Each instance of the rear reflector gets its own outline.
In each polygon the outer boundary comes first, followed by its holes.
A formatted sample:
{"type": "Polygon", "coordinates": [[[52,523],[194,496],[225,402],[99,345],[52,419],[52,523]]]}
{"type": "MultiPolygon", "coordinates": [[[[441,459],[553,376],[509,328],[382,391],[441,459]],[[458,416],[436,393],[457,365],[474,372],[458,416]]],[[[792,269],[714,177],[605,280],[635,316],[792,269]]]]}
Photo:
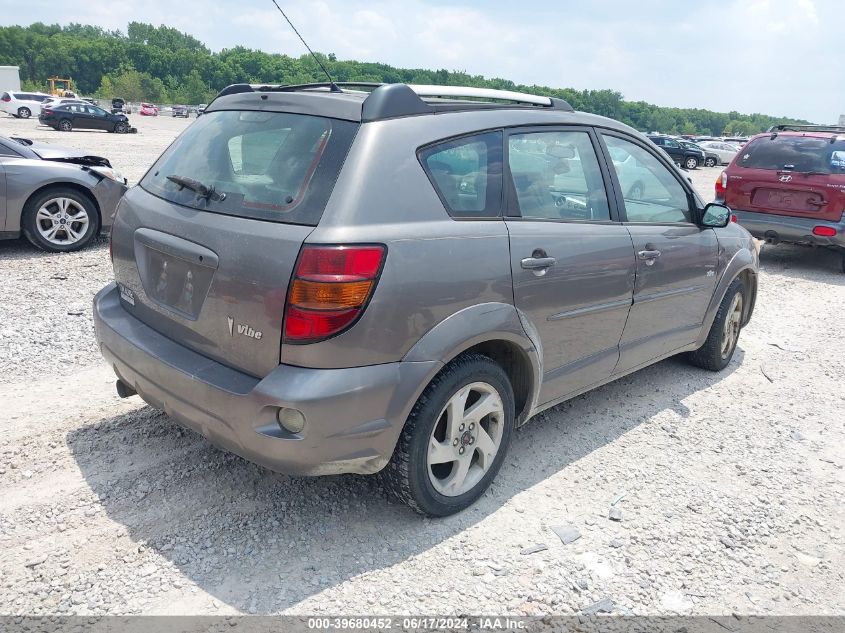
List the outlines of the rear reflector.
{"type": "Polygon", "coordinates": [[[813,234],[818,235],[816,236],[832,237],[836,235],[836,229],[828,226],[815,226],[813,229],[813,234]]]}
{"type": "Polygon", "coordinates": [[[284,326],[284,341],[290,343],[312,343],[334,336],[351,326],[362,314],[371,296],[384,261],[385,247],[380,245],[369,246],[304,246],[300,254],[288,295],[284,326]]]}

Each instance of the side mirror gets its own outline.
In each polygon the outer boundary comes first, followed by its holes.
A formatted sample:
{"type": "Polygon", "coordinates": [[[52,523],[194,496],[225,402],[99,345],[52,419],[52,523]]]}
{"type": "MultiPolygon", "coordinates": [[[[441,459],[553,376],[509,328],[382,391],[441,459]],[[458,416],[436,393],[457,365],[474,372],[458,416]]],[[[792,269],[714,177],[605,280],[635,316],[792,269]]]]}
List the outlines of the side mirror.
{"type": "Polygon", "coordinates": [[[725,205],[717,203],[710,203],[705,206],[701,216],[701,224],[706,227],[715,228],[724,228],[729,224],[731,216],[731,210],[725,205]]]}

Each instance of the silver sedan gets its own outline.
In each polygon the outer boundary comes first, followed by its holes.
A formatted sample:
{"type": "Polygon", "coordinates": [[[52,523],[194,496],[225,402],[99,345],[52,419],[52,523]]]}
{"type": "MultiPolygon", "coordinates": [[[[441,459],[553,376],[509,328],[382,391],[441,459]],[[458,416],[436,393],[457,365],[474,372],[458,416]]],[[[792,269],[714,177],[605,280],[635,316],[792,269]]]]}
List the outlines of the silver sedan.
{"type": "Polygon", "coordinates": [[[34,245],[46,251],[61,252],[77,250],[87,245],[99,234],[107,233],[112,223],[117,204],[127,188],[125,179],[113,168],[107,159],[75,150],[34,143],[26,139],[0,136],[0,239],[15,239],[23,235],[34,245]]]}
{"type": "Polygon", "coordinates": [[[726,165],[731,162],[738,152],[737,146],[725,142],[715,141],[706,141],[698,143],[698,144],[709,153],[716,154],[719,158],[719,162],[726,165]]]}

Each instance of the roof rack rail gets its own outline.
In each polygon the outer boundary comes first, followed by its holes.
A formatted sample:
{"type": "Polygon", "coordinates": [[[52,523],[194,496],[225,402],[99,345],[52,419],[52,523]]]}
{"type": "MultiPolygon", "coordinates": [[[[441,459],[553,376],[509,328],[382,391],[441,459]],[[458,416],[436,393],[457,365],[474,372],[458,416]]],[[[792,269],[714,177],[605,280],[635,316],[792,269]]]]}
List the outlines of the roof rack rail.
{"type": "Polygon", "coordinates": [[[782,131],[811,132],[820,132],[845,133],[845,126],[829,125],[804,125],[783,124],[770,127],[768,131],[770,133],[782,131]]]}
{"type": "Polygon", "coordinates": [[[553,107],[557,109],[568,109],[561,106],[565,104],[571,111],[571,106],[564,101],[554,99],[550,97],[497,89],[455,86],[431,85],[423,85],[407,84],[419,97],[433,97],[483,99],[495,100],[516,103],[553,107]]]}
{"type": "Polygon", "coordinates": [[[569,112],[575,111],[571,105],[563,99],[504,90],[456,86],[420,85],[397,83],[390,84],[373,82],[318,82],[313,83],[286,85],[260,84],[233,84],[221,90],[215,98],[250,92],[271,92],[330,91],[336,94],[343,94],[343,88],[349,88],[352,93],[361,92],[353,88],[371,89],[362,104],[361,121],[368,121],[448,111],[521,107],[536,107],[569,112]],[[333,85],[342,89],[340,93],[332,89],[333,85]]]}

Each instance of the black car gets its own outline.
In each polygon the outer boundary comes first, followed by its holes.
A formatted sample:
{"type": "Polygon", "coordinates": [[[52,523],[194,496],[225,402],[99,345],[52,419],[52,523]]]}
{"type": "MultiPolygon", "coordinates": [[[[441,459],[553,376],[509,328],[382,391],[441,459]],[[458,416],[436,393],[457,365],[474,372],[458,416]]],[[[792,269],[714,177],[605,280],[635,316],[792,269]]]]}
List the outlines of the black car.
{"type": "Polygon", "coordinates": [[[103,130],[108,132],[125,133],[133,131],[126,116],[120,113],[116,114],[111,113],[97,106],[84,103],[70,103],[51,108],[43,108],[39,117],[40,122],[57,130],[68,132],[77,129],[103,130]]]}
{"type": "Polygon", "coordinates": [[[669,137],[657,135],[648,135],[649,140],[669,154],[675,162],[687,169],[694,169],[705,163],[705,153],[700,149],[695,149],[692,145],[685,142],[683,144],[677,140],[669,137]]]}

